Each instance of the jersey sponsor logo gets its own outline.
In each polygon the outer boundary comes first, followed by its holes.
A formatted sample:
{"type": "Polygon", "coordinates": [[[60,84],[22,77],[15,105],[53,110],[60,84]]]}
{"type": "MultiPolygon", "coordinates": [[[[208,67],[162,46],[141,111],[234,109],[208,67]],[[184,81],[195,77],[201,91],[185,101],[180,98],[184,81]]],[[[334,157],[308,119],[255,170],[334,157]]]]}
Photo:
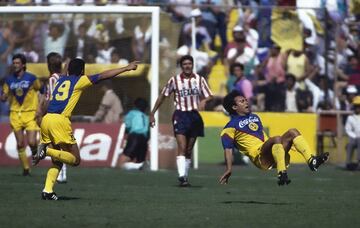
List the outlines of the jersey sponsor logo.
{"type": "Polygon", "coordinates": [[[244,128],[246,126],[250,123],[260,122],[259,118],[255,116],[250,116],[249,118],[239,121],[239,126],[240,128],[244,128]]]}
{"type": "Polygon", "coordinates": [[[21,89],[28,89],[30,86],[31,82],[26,80],[18,82],[12,82],[10,85],[10,89],[12,90],[16,90],[20,88],[21,89]]]}
{"type": "Polygon", "coordinates": [[[184,97],[194,95],[200,95],[200,92],[198,88],[196,86],[195,88],[185,89],[184,88],[179,91],[179,95],[182,97],[184,97]]]}

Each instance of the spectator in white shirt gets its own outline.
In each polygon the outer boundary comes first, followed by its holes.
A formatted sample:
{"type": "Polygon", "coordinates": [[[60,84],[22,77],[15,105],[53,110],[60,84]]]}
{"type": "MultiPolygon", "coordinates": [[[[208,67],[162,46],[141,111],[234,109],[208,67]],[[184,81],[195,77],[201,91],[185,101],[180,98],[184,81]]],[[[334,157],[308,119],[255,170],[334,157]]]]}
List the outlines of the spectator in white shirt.
{"type": "Polygon", "coordinates": [[[346,133],[349,137],[349,142],[346,148],[347,152],[346,165],[347,169],[352,170],[356,168],[360,159],[360,96],[356,96],[353,100],[354,112],[354,114],[348,117],[345,125],[345,129],[346,133]],[[357,158],[358,162],[353,164],[352,160],[354,149],[358,150],[357,151],[357,158]]]}
{"type": "Polygon", "coordinates": [[[296,89],[295,84],[296,86],[296,80],[295,76],[291,74],[287,74],[286,77],[286,87],[285,106],[285,111],[288,112],[298,112],[296,97],[296,89]]]}
{"type": "Polygon", "coordinates": [[[67,40],[70,30],[69,26],[66,24],[54,23],[54,22],[49,25],[49,30],[47,35],[45,39],[44,48],[45,56],[52,52],[56,52],[63,56],[67,40]]]}

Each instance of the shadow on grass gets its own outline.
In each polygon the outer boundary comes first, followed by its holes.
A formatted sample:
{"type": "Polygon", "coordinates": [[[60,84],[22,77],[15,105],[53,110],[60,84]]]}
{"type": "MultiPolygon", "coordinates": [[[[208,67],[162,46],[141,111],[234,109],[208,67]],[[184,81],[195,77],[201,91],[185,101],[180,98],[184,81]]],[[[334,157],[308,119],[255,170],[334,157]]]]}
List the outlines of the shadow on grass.
{"type": "Polygon", "coordinates": [[[336,169],[339,170],[347,172],[356,172],[360,171],[360,168],[358,164],[356,163],[351,163],[349,164],[345,165],[347,166],[337,166],[336,169]]]}
{"type": "Polygon", "coordinates": [[[70,197],[64,196],[60,196],[59,195],[58,200],[64,201],[71,200],[78,200],[82,198],[77,197],[70,197]]]}
{"type": "Polygon", "coordinates": [[[182,187],[178,185],[174,185],[174,187],[181,189],[199,189],[203,188],[203,186],[197,185],[191,185],[186,187],[182,187]]]}
{"type": "Polygon", "coordinates": [[[289,205],[292,203],[286,203],[268,202],[258,201],[254,201],[250,200],[250,201],[241,200],[238,200],[234,201],[224,201],[220,203],[225,204],[234,204],[232,203],[239,204],[249,204],[266,205],[289,205]]]}

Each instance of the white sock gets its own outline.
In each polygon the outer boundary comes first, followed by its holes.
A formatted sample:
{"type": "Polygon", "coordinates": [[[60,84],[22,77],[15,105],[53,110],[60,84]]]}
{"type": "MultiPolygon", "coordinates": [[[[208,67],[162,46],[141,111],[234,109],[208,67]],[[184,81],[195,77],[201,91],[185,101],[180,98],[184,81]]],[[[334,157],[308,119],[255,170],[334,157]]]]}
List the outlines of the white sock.
{"type": "Polygon", "coordinates": [[[185,156],[177,156],[176,159],[177,166],[179,177],[181,177],[185,176],[186,164],[185,160],[185,156]]]}
{"type": "Polygon", "coordinates": [[[127,162],[123,164],[122,167],[125,170],[139,170],[143,165],[143,163],[142,163],[127,162]]]}
{"type": "Polygon", "coordinates": [[[59,173],[58,177],[57,178],[58,181],[66,181],[67,177],[66,179],[66,173],[67,167],[66,169],[66,164],[63,164],[63,166],[59,173]]]}
{"type": "Polygon", "coordinates": [[[66,180],[67,178],[67,168],[66,164],[63,164],[62,170],[63,172],[63,180],[66,180]]]}
{"type": "Polygon", "coordinates": [[[191,166],[191,159],[186,159],[185,162],[185,175],[187,178],[189,174],[189,170],[191,166]]]}

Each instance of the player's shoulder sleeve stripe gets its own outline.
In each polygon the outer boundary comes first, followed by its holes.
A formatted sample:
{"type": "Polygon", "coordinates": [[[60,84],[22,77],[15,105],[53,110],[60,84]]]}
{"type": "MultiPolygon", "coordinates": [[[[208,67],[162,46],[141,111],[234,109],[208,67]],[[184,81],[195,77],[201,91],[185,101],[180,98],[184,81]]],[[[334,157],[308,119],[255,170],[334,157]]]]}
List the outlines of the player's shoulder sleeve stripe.
{"type": "Polygon", "coordinates": [[[41,90],[42,86],[43,88],[41,81],[39,79],[35,79],[37,80],[34,80],[33,85],[34,89],[37,90],[41,90]]]}
{"type": "Polygon", "coordinates": [[[236,129],[232,127],[228,127],[224,128],[221,132],[221,136],[227,135],[232,138],[234,138],[235,133],[236,129]]]}
{"type": "Polygon", "coordinates": [[[175,87],[175,78],[174,76],[170,78],[167,83],[164,87],[162,91],[161,92],[163,95],[168,96],[172,93],[175,87]]]}
{"type": "Polygon", "coordinates": [[[40,81],[34,74],[27,72],[26,73],[26,78],[32,82],[40,81]]]}
{"type": "Polygon", "coordinates": [[[93,75],[87,76],[93,85],[94,84],[95,84],[99,82],[100,80],[100,74],[97,74],[93,75]]]}

